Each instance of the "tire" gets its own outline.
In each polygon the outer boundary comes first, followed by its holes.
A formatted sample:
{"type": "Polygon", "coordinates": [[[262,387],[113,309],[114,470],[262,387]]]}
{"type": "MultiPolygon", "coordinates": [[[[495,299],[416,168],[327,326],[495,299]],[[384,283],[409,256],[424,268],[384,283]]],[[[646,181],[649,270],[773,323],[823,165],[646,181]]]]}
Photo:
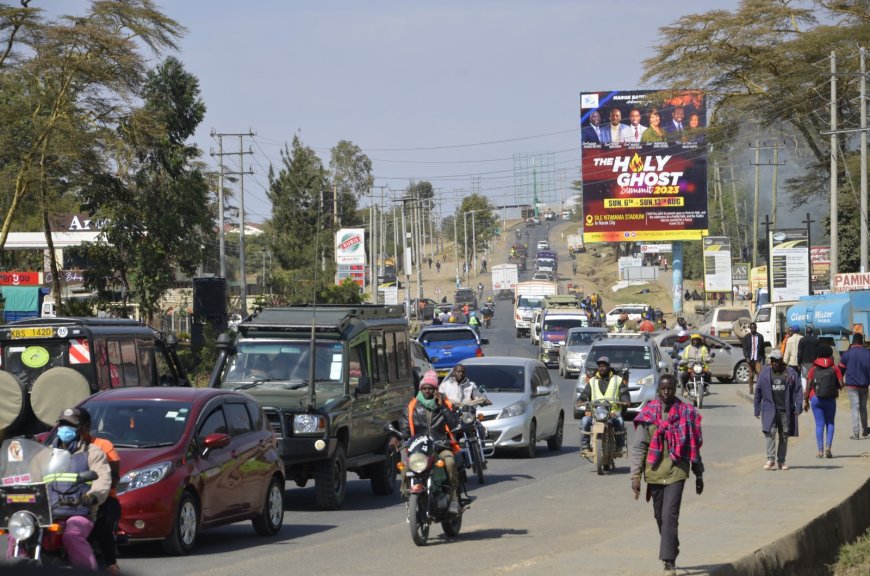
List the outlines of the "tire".
{"type": "Polygon", "coordinates": [[[695,404],[698,409],[701,409],[703,405],[704,391],[703,381],[699,389],[696,386],[695,397],[695,404]]]}
{"type": "Polygon", "coordinates": [[[174,555],[186,555],[190,553],[195,545],[199,529],[199,507],[196,499],[190,491],[184,491],[181,496],[173,524],[172,532],[161,544],[167,553],[174,555]]]}
{"type": "Polygon", "coordinates": [[[554,435],[547,440],[547,446],[550,451],[557,451],[561,450],[563,444],[564,422],[564,414],[560,413],[554,435]]]}
{"type": "Polygon", "coordinates": [[[425,546],[428,540],[429,528],[429,524],[426,517],[426,498],[417,493],[409,495],[408,506],[408,522],[410,529],[412,539],[417,546],[425,546]]]}
{"type": "Polygon", "coordinates": [[[536,421],[532,420],[530,424],[528,441],[528,445],[523,452],[523,456],[527,458],[535,458],[536,452],[537,437],[536,436],[536,421]]]}
{"type": "Polygon", "coordinates": [[[474,443],[473,458],[473,468],[479,484],[481,485],[485,484],[482,448],[479,441],[474,443]]]}
{"type": "Polygon", "coordinates": [[[10,373],[4,371],[0,371],[0,397],[3,401],[0,405],[0,437],[11,436],[14,434],[6,434],[6,430],[13,430],[20,421],[25,410],[26,396],[26,386],[10,373]]]}
{"type": "Polygon", "coordinates": [[[279,532],[283,524],[284,512],[284,487],[282,479],[278,476],[274,476],[271,480],[266,491],[265,500],[262,512],[252,519],[253,528],[258,535],[263,536],[271,536],[279,532]]]}
{"type": "Polygon", "coordinates": [[[346,493],[347,473],[345,451],[343,444],[339,443],[332,457],[318,462],[315,468],[315,479],[316,499],[318,507],[324,510],[336,510],[342,506],[346,493]]]}
{"type": "Polygon", "coordinates": [[[442,529],[445,535],[449,537],[458,537],[461,529],[462,521],[462,513],[454,517],[441,523],[442,529]]]}
{"type": "Polygon", "coordinates": [[[517,329],[516,332],[516,338],[521,338],[522,334],[522,331],[519,329],[517,329]]]}
{"type": "Polygon", "coordinates": [[[39,376],[34,382],[31,388],[30,398],[33,412],[42,423],[48,426],[54,426],[58,415],[66,408],[77,405],[93,393],[86,378],[80,373],[70,368],[64,367],[56,367],[50,369],[39,376]]]}
{"type": "Polygon", "coordinates": [[[747,384],[749,381],[750,371],[750,367],[746,361],[741,361],[736,365],[734,372],[734,380],[741,384],[747,384]]]}
{"type": "Polygon", "coordinates": [[[729,384],[733,382],[735,378],[731,377],[720,377],[716,377],[719,383],[729,384]]]}
{"type": "Polygon", "coordinates": [[[605,471],[604,445],[603,437],[599,435],[594,440],[594,450],[593,459],[598,475],[603,475],[605,471]]]}
{"type": "Polygon", "coordinates": [[[398,482],[397,470],[395,464],[394,453],[387,447],[382,461],[371,465],[369,469],[370,475],[370,481],[373,494],[380,496],[388,496],[394,494],[397,488],[398,482]]]}

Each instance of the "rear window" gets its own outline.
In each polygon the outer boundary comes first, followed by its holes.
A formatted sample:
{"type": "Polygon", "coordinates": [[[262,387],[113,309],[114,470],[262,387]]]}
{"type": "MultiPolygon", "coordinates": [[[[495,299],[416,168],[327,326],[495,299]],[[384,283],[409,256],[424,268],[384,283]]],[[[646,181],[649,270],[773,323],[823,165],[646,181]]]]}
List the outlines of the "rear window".
{"type": "Polygon", "coordinates": [[[541,308],[543,297],[531,297],[521,296],[518,301],[517,306],[525,308],[541,308]]]}
{"type": "Polygon", "coordinates": [[[724,309],[718,311],[718,322],[726,322],[730,323],[735,321],[741,318],[750,318],[750,314],[748,309],[742,309],[736,310],[724,309]]]}
{"type": "Polygon", "coordinates": [[[581,332],[574,332],[569,335],[568,345],[591,345],[596,340],[603,338],[606,334],[606,332],[588,332],[585,331],[581,332]]]}
{"type": "Polygon", "coordinates": [[[525,368],[521,366],[503,366],[471,365],[465,364],[466,375],[469,379],[485,389],[487,393],[500,392],[524,392],[524,376],[525,368]]]}
{"type": "Polygon", "coordinates": [[[465,341],[476,341],[476,336],[472,329],[464,329],[460,330],[442,330],[427,332],[421,335],[420,339],[423,344],[428,344],[440,342],[465,341]]]}
{"type": "Polygon", "coordinates": [[[543,330],[550,332],[566,332],[571,328],[581,327],[585,325],[583,318],[578,317],[576,318],[572,318],[545,320],[543,324],[543,330]]]}
{"type": "Polygon", "coordinates": [[[623,347],[602,346],[595,347],[589,355],[590,359],[596,359],[602,356],[607,356],[612,368],[618,370],[627,364],[630,368],[641,369],[647,369],[651,367],[652,363],[652,350],[647,346],[629,346],[623,347]]]}

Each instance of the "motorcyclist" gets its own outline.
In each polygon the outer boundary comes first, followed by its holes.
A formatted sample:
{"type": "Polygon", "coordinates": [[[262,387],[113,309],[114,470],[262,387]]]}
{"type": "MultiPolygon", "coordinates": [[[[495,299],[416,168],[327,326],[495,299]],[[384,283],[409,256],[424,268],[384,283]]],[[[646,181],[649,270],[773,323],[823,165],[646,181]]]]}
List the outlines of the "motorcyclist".
{"type": "MultiPolygon", "coordinates": [[[[588,409],[592,407],[588,404],[608,399],[613,405],[613,417],[612,421],[615,432],[622,432],[616,435],[618,449],[622,450],[625,445],[625,427],[621,412],[622,405],[628,406],[631,401],[627,382],[613,371],[608,356],[600,356],[597,361],[598,370],[592,376],[587,379],[587,385],[579,395],[578,403],[586,404],[588,409]]],[[[583,416],[580,423],[581,435],[581,451],[587,451],[591,450],[590,441],[590,434],[593,422],[591,413],[583,416]]]]}
{"type": "Polygon", "coordinates": [[[486,300],[485,306],[490,308],[494,310],[495,304],[492,296],[488,296],[486,300]]]}
{"type": "Polygon", "coordinates": [[[468,325],[471,326],[478,335],[480,334],[480,322],[475,311],[471,311],[470,316],[468,320],[468,325]]]}
{"type": "Polygon", "coordinates": [[[73,567],[97,570],[98,566],[88,538],[93,529],[98,507],[106,500],[112,484],[111,471],[106,455],[98,446],[88,441],[89,433],[84,431],[86,425],[79,408],[68,408],[61,413],[57,421],[57,435],[52,447],[66,449],[71,454],[70,464],[65,473],[45,476],[44,480],[51,483],[50,496],[53,514],[68,518],[62,536],[62,542],[73,567]],[[90,483],[75,484],[69,477],[88,470],[97,472],[97,479],[90,483]],[[74,505],[57,503],[61,497],[65,499],[78,498],[78,503],[74,505]]]}
{"type": "Polygon", "coordinates": [[[618,333],[629,332],[634,332],[638,331],[638,327],[636,322],[629,319],[629,315],[623,311],[619,318],[614,326],[614,331],[618,333]]]}
{"type": "Polygon", "coordinates": [[[711,359],[708,348],[703,344],[703,340],[700,334],[694,333],[691,337],[691,344],[685,347],[680,356],[681,362],[680,369],[681,373],[682,395],[687,395],[688,391],[687,387],[689,378],[689,366],[696,361],[701,363],[703,367],[704,394],[707,395],[711,374],[708,368],[708,364],[711,359]]]}
{"type": "Polygon", "coordinates": [[[450,444],[451,449],[444,449],[439,452],[439,457],[444,463],[450,489],[450,501],[448,510],[452,514],[460,513],[459,498],[459,473],[454,455],[459,448],[451,432],[458,424],[452,403],[437,389],[438,385],[437,374],[431,370],[426,372],[421,380],[419,392],[409,403],[402,420],[402,433],[406,440],[418,434],[429,434],[438,442],[450,444]]]}
{"type": "Polygon", "coordinates": [[[441,393],[450,400],[453,404],[458,405],[469,402],[473,400],[484,399],[486,405],[491,403],[475,383],[466,377],[466,368],[460,363],[455,365],[451,372],[441,383],[438,388],[441,393]]]}

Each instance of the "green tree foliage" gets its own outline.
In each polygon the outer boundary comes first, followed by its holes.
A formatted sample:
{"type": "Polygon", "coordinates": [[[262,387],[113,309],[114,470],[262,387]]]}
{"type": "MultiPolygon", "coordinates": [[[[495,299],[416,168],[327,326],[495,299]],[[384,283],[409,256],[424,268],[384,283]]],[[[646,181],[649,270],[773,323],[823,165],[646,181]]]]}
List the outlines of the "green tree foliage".
{"type": "Polygon", "coordinates": [[[118,170],[95,177],[93,184],[83,191],[83,208],[106,222],[104,239],[87,247],[86,252],[94,266],[88,273],[87,282],[104,300],[111,298],[116,285],[121,284],[123,304],[130,298],[138,303],[142,314],[150,321],[162,296],[175,282],[176,269],[191,275],[203,258],[204,241],[213,241],[214,216],[209,210],[209,185],[198,157],[202,154],[197,147],[185,143],[194,133],[205,114],[205,104],[201,101],[197,78],[186,72],[178,60],[170,57],[148,74],[142,93],[145,105],[126,118],[119,129],[125,146],[114,159],[118,170]]]}
{"type": "Polygon", "coordinates": [[[471,258],[475,239],[478,252],[482,252],[487,247],[490,240],[494,237],[498,222],[494,207],[486,197],[476,193],[465,197],[456,212],[457,238],[459,244],[458,248],[460,257],[465,255],[464,249],[467,242],[468,254],[471,258]]]}
{"type": "Polygon", "coordinates": [[[334,193],[337,197],[337,226],[348,227],[359,225],[361,221],[357,213],[359,199],[369,194],[374,182],[371,160],[365,155],[359,147],[347,140],[341,140],[331,151],[330,167],[334,193]]]}

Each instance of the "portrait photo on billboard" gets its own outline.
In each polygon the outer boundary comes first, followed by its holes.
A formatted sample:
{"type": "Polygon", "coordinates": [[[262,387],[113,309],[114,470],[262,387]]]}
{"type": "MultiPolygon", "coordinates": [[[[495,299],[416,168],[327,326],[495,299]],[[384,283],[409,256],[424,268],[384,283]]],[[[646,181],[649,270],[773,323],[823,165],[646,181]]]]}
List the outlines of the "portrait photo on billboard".
{"type": "Polygon", "coordinates": [[[582,92],[580,96],[581,149],[584,219],[584,240],[590,242],[654,240],[658,241],[699,239],[708,233],[707,199],[706,120],[705,98],[702,92],[695,90],[676,92],[634,90],[630,91],[582,92]]]}

